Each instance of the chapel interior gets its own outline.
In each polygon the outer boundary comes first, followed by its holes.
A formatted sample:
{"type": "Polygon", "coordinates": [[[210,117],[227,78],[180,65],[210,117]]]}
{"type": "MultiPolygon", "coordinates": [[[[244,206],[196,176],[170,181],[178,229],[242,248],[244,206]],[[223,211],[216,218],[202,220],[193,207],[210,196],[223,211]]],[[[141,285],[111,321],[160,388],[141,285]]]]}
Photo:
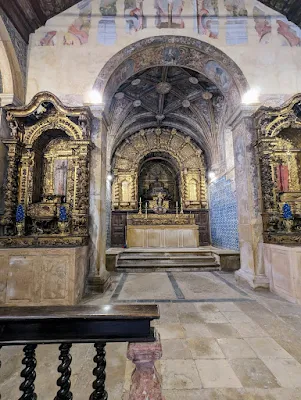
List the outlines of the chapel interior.
{"type": "Polygon", "coordinates": [[[108,400],[234,399],[245,400],[301,400],[301,79],[301,7],[297,0],[17,0],[0,2],[0,399],[108,400]]]}

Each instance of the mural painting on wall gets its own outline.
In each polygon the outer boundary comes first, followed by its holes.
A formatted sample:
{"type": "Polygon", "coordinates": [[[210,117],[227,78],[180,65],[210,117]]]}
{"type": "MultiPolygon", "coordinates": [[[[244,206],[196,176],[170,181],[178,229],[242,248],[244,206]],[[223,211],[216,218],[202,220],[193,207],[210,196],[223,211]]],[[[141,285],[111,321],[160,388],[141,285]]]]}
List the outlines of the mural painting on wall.
{"type": "Polygon", "coordinates": [[[228,13],[226,25],[226,43],[229,45],[233,45],[244,44],[248,43],[248,15],[245,4],[245,0],[224,0],[224,4],[226,9],[228,13]]]}
{"type": "Polygon", "coordinates": [[[284,46],[289,46],[293,47],[297,46],[301,46],[301,29],[294,24],[290,22],[284,17],[276,21],[278,25],[277,31],[279,35],[281,35],[283,39],[282,44],[284,46]]]}
{"type": "Polygon", "coordinates": [[[258,34],[260,43],[266,44],[270,43],[271,37],[271,33],[272,29],[271,24],[271,17],[267,16],[264,11],[259,8],[259,7],[255,6],[253,10],[253,14],[255,25],[255,29],[258,34]]]}
{"type": "Polygon", "coordinates": [[[228,73],[215,61],[208,61],[205,66],[205,72],[208,77],[209,78],[215,82],[222,90],[222,91],[226,92],[229,90],[230,86],[230,77],[228,73]]]}
{"type": "Polygon", "coordinates": [[[201,35],[205,35],[211,38],[217,39],[219,32],[219,21],[218,0],[196,0],[197,24],[197,30],[201,35]]]}
{"type": "Polygon", "coordinates": [[[125,0],[124,3],[124,13],[126,24],[126,31],[131,34],[141,30],[146,27],[146,19],[143,15],[143,0],[125,0]]]}
{"type": "Polygon", "coordinates": [[[115,20],[117,13],[117,5],[116,7],[117,0],[100,0],[100,12],[102,17],[98,24],[98,43],[106,45],[111,45],[115,43],[117,38],[116,29],[116,25],[115,20]]]}
{"type": "Polygon", "coordinates": [[[155,0],[154,4],[156,11],[156,18],[155,23],[157,28],[184,28],[185,26],[184,21],[181,15],[183,10],[184,0],[172,0],[174,1],[166,0],[155,0]]]}
{"type": "Polygon", "coordinates": [[[78,5],[79,11],[79,15],[71,25],[69,26],[68,31],[64,36],[64,40],[63,45],[82,45],[87,43],[88,41],[91,24],[91,0],[82,0],[78,5]]]}
{"type": "Polygon", "coordinates": [[[56,42],[56,37],[57,31],[50,31],[46,33],[38,43],[39,46],[55,46],[56,42]]]}

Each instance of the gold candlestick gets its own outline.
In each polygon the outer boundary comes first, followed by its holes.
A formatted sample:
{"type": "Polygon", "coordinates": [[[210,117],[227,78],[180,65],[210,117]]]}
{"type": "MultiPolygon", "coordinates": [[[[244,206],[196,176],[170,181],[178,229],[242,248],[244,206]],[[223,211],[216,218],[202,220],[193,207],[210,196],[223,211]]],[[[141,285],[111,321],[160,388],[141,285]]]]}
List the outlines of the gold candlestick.
{"type": "Polygon", "coordinates": [[[139,210],[138,214],[142,214],[142,201],[140,196],[139,203],[139,210]]]}
{"type": "Polygon", "coordinates": [[[176,201],[176,216],[178,216],[178,201],[176,201]]]}
{"type": "Polygon", "coordinates": [[[147,218],[148,204],[146,200],[145,209],[145,218],[147,218]]]}

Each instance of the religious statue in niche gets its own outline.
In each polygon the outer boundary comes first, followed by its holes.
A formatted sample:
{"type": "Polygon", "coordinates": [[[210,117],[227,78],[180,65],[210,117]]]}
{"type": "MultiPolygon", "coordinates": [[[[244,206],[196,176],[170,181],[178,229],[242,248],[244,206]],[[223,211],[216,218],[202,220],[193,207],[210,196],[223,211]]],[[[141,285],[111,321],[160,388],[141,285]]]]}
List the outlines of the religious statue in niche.
{"type": "Polygon", "coordinates": [[[246,44],[248,41],[248,15],[247,10],[245,4],[245,0],[224,0],[225,7],[228,13],[226,25],[226,41],[228,45],[246,44]]]}
{"type": "Polygon", "coordinates": [[[124,180],[121,184],[121,196],[122,202],[130,202],[131,198],[130,191],[130,185],[128,181],[126,180],[124,180]]]}
{"type": "Polygon", "coordinates": [[[211,38],[217,39],[219,32],[219,22],[218,17],[219,13],[218,8],[218,0],[196,0],[197,7],[198,31],[201,35],[205,35],[211,38]]]}
{"type": "Polygon", "coordinates": [[[102,17],[98,24],[98,43],[106,45],[111,45],[115,43],[117,38],[116,29],[115,18],[117,14],[117,5],[116,7],[117,0],[100,0],[100,12],[102,17]]]}
{"type": "Polygon", "coordinates": [[[79,10],[79,15],[77,19],[69,26],[68,31],[64,36],[64,45],[82,45],[87,43],[88,41],[91,24],[91,10],[92,12],[91,4],[91,0],[82,0],[78,5],[79,10]]]}
{"type": "Polygon", "coordinates": [[[198,184],[196,180],[194,179],[192,179],[189,184],[189,197],[191,201],[197,201],[198,199],[197,190],[198,184]]]}
{"type": "Polygon", "coordinates": [[[255,6],[253,10],[253,14],[255,25],[255,29],[259,36],[259,39],[260,43],[268,44],[270,42],[271,38],[271,33],[272,29],[271,24],[271,17],[266,15],[261,9],[256,6],[255,6]]]}
{"type": "Polygon", "coordinates": [[[67,183],[67,177],[68,163],[67,159],[56,159],[54,162],[54,194],[60,196],[64,196],[66,195],[67,183]]]}
{"type": "Polygon", "coordinates": [[[159,28],[179,28],[183,29],[185,26],[183,18],[181,16],[183,10],[184,2],[183,0],[155,0],[154,4],[156,11],[156,26],[159,28]]]}
{"type": "Polygon", "coordinates": [[[126,24],[126,31],[131,34],[141,30],[146,27],[146,21],[144,16],[143,15],[143,0],[125,0],[124,5],[124,12],[126,24]]]}

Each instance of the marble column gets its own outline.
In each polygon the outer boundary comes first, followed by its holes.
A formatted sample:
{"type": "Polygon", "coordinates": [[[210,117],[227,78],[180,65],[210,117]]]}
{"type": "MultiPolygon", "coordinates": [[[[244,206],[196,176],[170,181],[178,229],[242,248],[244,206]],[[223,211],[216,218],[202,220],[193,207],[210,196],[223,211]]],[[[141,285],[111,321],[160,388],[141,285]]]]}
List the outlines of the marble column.
{"type": "Polygon", "coordinates": [[[107,136],[107,129],[103,113],[103,105],[92,106],[90,108],[94,116],[92,126],[91,135],[91,139],[94,145],[91,153],[90,178],[90,273],[88,281],[89,290],[97,292],[104,292],[110,284],[110,275],[106,268],[106,158],[107,136]]]}
{"type": "Polygon", "coordinates": [[[261,192],[260,175],[258,159],[254,145],[256,138],[256,134],[253,114],[256,110],[258,106],[243,106],[228,122],[232,129],[235,160],[235,174],[238,208],[238,220],[240,248],[241,268],[235,274],[237,280],[243,280],[248,282],[251,287],[255,289],[260,287],[269,288],[269,279],[265,276],[263,258],[263,225],[261,213],[261,192]]]}
{"type": "Polygon", "coordinates": [[[161,380],[155,366],[155,361],[159,360],[162,356],[162,348],[159,334],[157,333],[156,341],[149,343],[131,343],[128,345],[127,358],[133,362],[136,367],[132,375],[132,378],[129,396],[129,400],[164,400],[162,393],[161,380]]]}

